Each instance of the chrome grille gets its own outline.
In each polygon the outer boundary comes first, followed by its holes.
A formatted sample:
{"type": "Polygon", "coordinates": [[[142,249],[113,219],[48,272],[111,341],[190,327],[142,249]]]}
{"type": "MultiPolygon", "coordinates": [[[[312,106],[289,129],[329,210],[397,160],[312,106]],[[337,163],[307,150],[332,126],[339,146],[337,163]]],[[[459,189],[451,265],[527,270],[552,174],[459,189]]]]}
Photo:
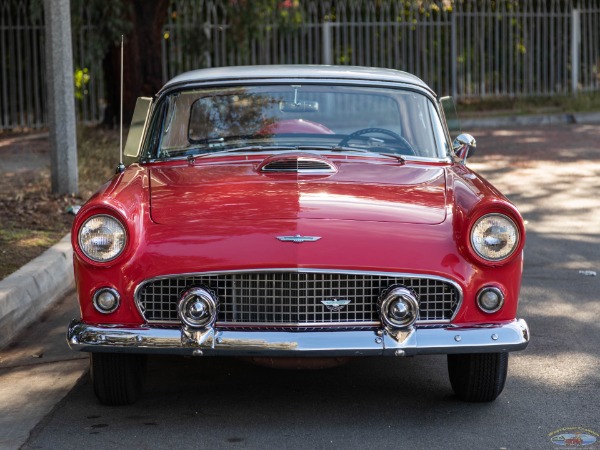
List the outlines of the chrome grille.
{"type": "Polygon", "coordinates": [[[379,325],[380,321],[377,309],[377,302],[381,293],[390,285],[399,284],[409,287],[417,293],[420,307],[418,323],[447,322],[453,317],[460,303],[461,293],[453,283],[439,278],[425,278],[407,275],[398,276],[385,274],[312,272],[308,271],[290,272],[271,272],[208,273],[169,277],[147,281],[140,286],[136,294],[138,308],[148,322],[178,324],[177,303],[182,292],[192,286],[205,286],[214,291],[221,303],[217,322],[220,327],[234,326],[311,327],[379,325]],[[320,301],[332,299],[352,300],[341,311],[331,311],[320,301]]]}

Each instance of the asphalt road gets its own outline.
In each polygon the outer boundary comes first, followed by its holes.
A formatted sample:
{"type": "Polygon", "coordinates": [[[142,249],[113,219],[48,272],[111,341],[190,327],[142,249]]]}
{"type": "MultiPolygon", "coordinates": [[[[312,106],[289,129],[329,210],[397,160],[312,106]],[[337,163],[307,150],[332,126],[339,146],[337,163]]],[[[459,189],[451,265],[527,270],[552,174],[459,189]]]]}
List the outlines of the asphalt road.
{"type": "MultiPolygon", "coordinates": [[[[519,316],[528,320],[533,340],[526,351],[511,354],[508,380],[503,394],[493,404],[462,404],[451,395],[444,356],[363,359],[338,368],[319,371],[282,371],[253,366],[237,360],[152,358],[149,364],[147,386],[143,399],[133,406],[114,408],[99,405],[86,378],[38,425],[23,448],[27,449],[116,448],[283,448],[544,449],[561,448],[550,440],[553,434],[566,433],[575,426],[600,435],[600,278],[591,274],[600,272],[600,126],[565,125],[535,129],[487,130],[476,133],[479,154],[469,163],[514,200],[527,221],[526,258],[519,316]]],[[[599,442],[585,448],[600,448],[599,442]]]]}

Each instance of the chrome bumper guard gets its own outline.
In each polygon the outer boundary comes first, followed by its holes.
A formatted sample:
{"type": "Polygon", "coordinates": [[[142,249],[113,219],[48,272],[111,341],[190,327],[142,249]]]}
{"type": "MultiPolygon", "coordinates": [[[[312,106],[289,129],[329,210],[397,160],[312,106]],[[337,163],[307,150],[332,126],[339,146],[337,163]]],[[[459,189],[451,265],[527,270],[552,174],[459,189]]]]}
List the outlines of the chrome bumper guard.
{"type": "Polygon", "coordinates": [[[509,352],[524,349],[529,343],[529,330],[525,321],[520,319],[505,324],[464,327],[450,325],[441,327],[418,327],[393,334],[385,330],[371,331],[327,331],[305,332],[255,331],[223,331],[211,329],[201,331],[187,328],[161,328],[145,326],[134,327],[98,325],[90,325],[77,320],[71,321],[66,338],[71,349],[90,352],[169,354],[196,356],[208,355],[253,356],[285,356],[289,357],[314,356],[407,356],[424,354],[477,353],[509,352]]]}

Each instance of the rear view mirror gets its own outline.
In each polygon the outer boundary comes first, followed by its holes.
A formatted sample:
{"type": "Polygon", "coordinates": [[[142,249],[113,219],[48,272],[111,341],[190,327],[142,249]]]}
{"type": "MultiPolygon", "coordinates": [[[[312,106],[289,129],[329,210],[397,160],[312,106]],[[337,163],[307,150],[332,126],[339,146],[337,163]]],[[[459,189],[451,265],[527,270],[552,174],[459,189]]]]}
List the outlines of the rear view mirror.
{"type": "Polygon", "coordinates": [[[295,102],[285,101],[281,101],[279,104],[280,111],[288,113],[298,113],[319,112],[319,103],[315,101],[305,101],[295,102]]]}
{"type": "Polygon", "coordinates": [[[152,98],[145,97],[141,97],[137,99],[135,108],[130,126],[124,151],[124,155],[130,157],[138,157],[140,152],[142,142],[148,120],[152,98]]]}

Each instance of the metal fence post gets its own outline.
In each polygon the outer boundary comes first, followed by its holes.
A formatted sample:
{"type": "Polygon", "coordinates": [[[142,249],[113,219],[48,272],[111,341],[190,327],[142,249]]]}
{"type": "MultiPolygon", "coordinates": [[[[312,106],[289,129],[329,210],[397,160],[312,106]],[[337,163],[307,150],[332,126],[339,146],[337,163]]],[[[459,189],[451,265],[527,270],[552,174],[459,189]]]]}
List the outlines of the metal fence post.
{"type": "Polygon", "coordinates": [[[325,21],[322,25],[322,31],[323,35],[322,44],[323,64],[329,65],[333,64],[333,59],[332,36],[332,25],[330,21],[325,21]]]}
{"type": "Polygon", "coordinates": [[[581,31],[580,10],[573,8],[571,16],[571,89],[573,94],[576,95],[578,90],[579,78],[579,71],[580,63],[579,52],[581,31]]]}
{"type": "Polygon", "coordinates": [[[458,76],[457,69],[457,40],[456,17],[456,13],[454,9],[450,12],[451,22],[451,30],[450,34],[451,44],[450,66],[451,88],[451,96],[457,99],[458,93],[457,82],[458,76]]]}
{"type": "Polygon", "coordinates": [[[46,23],[46,76],[48,89],[48,108],[50,135],[50,152],[52,191],[59,194],[67,194],[78,193],[78,175],[74,89],[71,32],[70,4],[69,0],[44,0],[44,11],[46,23]]]}

